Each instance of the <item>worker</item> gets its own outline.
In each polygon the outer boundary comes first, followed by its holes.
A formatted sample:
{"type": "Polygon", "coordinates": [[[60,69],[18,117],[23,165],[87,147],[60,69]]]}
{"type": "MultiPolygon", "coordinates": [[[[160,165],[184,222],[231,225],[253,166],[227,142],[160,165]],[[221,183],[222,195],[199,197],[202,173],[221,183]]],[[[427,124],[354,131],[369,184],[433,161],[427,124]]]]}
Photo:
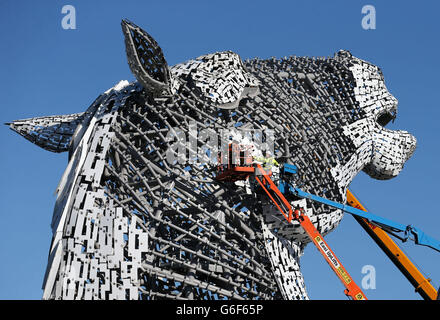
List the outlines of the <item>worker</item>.
{"type": "Polygon", "coordinates": [[[271,178],[273,182],[277,183],[279,179],[279,164],[275,158],[270,156],[268,157],[259,156],[252,158],[254,159],[254,163],[259,163],[265,171],[270,171],[272,172],[272,176],[271,178]]]}
{"type": "Polygon", "coordinates": [[[263,169],[267,170],[266,171],[271,169],[273,166],[279,167],[279,164],[274,157],[268,157],[258,156],[260,157],[255,157],[253,158],[254,162],[259,163],[262,165],[263,169]]]}

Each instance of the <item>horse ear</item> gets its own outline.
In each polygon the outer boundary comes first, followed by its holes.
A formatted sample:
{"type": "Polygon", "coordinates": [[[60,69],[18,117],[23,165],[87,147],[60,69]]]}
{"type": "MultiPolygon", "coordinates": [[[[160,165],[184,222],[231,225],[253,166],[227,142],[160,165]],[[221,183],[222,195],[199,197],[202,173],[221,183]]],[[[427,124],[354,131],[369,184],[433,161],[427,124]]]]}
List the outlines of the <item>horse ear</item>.
{"type": "Polygon", "coordinates": [[[149,34],[133,23],[127,20],[122,20],[121,24],[125,39],[127,58],[130,69],[136,78],[143,86],[146,90],[150,91],[156,96],[172,95],[171,74],[168,65],[161,49],[155,40],[149,34]]]}
{"type": "Polygon", "coordinates": [[[11,129],[38,146],[46,150],[57,153],[68,151],[71,141],[76,129],[82,122],[87,115],[87,112],[74,114],[55,116],[38,117],[20,120],[16,120],[9,123],[4,123],[11,129]]]}

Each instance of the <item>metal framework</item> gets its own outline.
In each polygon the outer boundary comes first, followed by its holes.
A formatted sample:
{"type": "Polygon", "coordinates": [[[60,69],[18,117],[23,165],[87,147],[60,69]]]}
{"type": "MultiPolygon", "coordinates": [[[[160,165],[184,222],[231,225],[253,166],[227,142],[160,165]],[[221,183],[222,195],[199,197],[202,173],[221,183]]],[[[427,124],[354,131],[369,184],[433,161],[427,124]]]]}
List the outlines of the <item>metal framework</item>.
{"type": "MultiPolygon", "coordinates": [[[[9,124],[12,129],[43,148],[55,152],[69,151],[69,163],[57,189],[58,194],[51,224],[53,236],[44,283],[44,299],[308,299],[299,263],[304,248],[310,241],[300,225],[283,223],[268,199],[255,196],[246,180],[229,183],[215,181],[217,165],[210,161],[218,146],[208,138],[222,131],[218,144],[249,141],[246,131],[264,133],[258,146],[271,144],[269,136],[273,136],[273,156],[280,162],[296,164],[299,172],[294,183],[303,190],[345,204],[347,185],[362,169],[374,178],[387,179],[397,175],[415,149],[416,139],[407,132],[389,130],[383,127],[396,116],[397,101],[387,90],[379,68],[344,51],[327,58],[291,57],[242,61],[238,55],[229,51],[205,55],[169,68],[161,49],[153,38],[131,22],[124,20],[122,24],[129,66],[138,81],[130,84],[124,81],[99,96],[84,113],[15,121],[9,124]],[[180,161],[183,154],[188,161],[180,161]]],[[[341,211],[302,199],[291,203],[292,207],[301,206],[318,231],[325,235],[336,227],[344,215],[341,211]]]]}

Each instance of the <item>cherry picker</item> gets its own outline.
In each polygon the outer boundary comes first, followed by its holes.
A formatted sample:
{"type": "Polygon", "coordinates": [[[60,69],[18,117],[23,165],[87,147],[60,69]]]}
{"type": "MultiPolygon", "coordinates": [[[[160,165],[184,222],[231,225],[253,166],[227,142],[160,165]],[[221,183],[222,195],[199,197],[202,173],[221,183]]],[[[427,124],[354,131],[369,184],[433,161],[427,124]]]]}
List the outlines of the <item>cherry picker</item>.
{"type": "Polygon", "coordinates": [[[248,155],[235,158],[237,145],[229,145],[229,151],[228,164],[218,166],[217,181],[232,182],[247,179],[252,176],[277,209],[283,215],[287,222],[298,221],[309,237],[345,287],[344,293],[352,300],[366,300],[366,296],[353,280],[322,236],[314,226],[301,207],[293,208],[288,200],[294,198],[305,198],[350,213],[360,224],[414,286],[416,290],[424,299],[433,300],[438,297],[437,291],[408,258],[387,234],[387,232],[403,241],[410,239],[419,245],[427,246],[440,252],[440,242],[424,233],[420,229],[410,225],[406,226],[376,215],[366,211],[349,190],[347,193],[347,200],[350,205],[341,204],[303,191],[290,183],[290,176],[297,174],[297,169],[295,165],[285,163],[281,165],[281,169],[278,186],[271,179],[272,172],[263,168],[260,164],[253,161],[252,157],[248,155]]]}

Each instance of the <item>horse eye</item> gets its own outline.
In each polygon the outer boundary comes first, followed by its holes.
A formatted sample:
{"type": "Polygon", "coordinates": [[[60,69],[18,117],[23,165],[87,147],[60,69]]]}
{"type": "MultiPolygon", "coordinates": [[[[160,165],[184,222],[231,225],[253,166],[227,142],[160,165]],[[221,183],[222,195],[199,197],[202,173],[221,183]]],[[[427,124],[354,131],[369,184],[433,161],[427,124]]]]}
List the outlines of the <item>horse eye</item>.
{"type": "Polygon", "coordinates": [[[393,113],[388,112],[383,112],[377,119],[377,123],[382,126],[385,127],[392,119],[394,122],[395,116],[393,113]]]}

